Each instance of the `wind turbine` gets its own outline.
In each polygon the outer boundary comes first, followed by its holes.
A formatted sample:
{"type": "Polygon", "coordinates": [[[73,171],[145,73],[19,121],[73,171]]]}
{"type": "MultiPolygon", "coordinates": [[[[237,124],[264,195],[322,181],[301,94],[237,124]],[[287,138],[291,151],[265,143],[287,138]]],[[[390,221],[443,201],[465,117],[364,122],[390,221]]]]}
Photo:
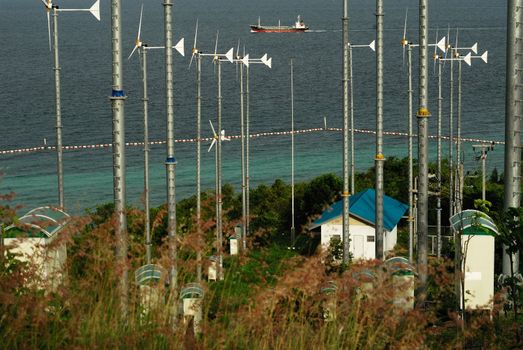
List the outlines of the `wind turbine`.
{"type": "Polygon", "coordinates": [[[64,198],[63,177],[63,157],[62,134],[61,96],[61,89],[59,55],[58,26],[58,12],[82,12],[86,11],[91,13],[100,22],[99,0],[98,0],[88,9],[62,9],[50,0],[41,0],[44,4],[47,17],[49,48],[51,52],[51,23],[50,14],[52,11],[53,23],[53,36],[54,58],[55,88],[55,97],[56,103],[55,107],[56,117],[56,140],[57,162],[58,197],[59,207],[63,209],[65,208],[64,198]]]}
{"type": "Polygon", "coordinates": [[[355,160],[354,123],[354,105],[353,82],[353,72],[352,49],[355,48],[369,48],[375,52],[375,39],[370,44],[364,45],[355,45],[348,42],[349,56],[349,91],[350,95],[349,99],[350,107],[350,141],[349,139],[350,147],[350,164],[349,164],[351,176],[350,182],[351,186],[350,192],[354,194],[356,192],[355,185],[355,160]]]}
{"type": "MultiPolygon", "coordinates": [[[[221,174],[221,159],[222,155],[221,144],[222,138],[218,137],[216,141],[216,186],[217,186],[215,195],[216,199],[216,232],[218,244],[218,253],[219,257],[218,270],[218,278],[223,280],[223,268],[222,245],[223,234],[222,221],[222,202],[221,181],[222,183],[221,174]]],[[[222,130],[222,106],[221,83],[221,61],[225,60],[233,64],[233,55],[234,49],[232,48],[224,54],[217,53],[219,32],[217,32],[214,54],[206,54],[200,53],[200,56],[212,56],[217,72],[217,108],[218,130],[222,130]]]]}
{"type": "MultiPolygon", "coordinates": [[[[407,48],[407,62],[408,84],[408,142],[409,184],[409,212],[408,216],[409,230],[409,261],[413,262],[414,236],[414,202],[413,155],[413,95],[412,72],[412,47],[419,47],[419,44],[415,44],[407,39],[407,28],[408,8],[406,12],[403,31],[403,37],[401,41],[401,44],[403,48],[403,56],[402,61],[404,64],[405,58],[405,48],[407,48]]],[[[438,41],[438,36],[436,33],[436,39],[434,43],[430,43],[426,46],[433,47],[436,53],[438,48],[446,54],[445,37],[438,41]]]]}
{"type": "MultiPolygon", "coordinates": [[[[148,112],[148,103],[149,99],[148,95],[147,72],[147,51],[154,49],[164,49],[163,46],[150,47],[141,40],[141,33],[143,14],[143,3],[141,7],[140,16],[137,37],[135,41],[135,45],[128,58],[129,60],[137,49],[141,57],[143,92],[143,109],[144,115],[143,117],[144,139],[144,204],[145,224],[146,258],[147,264],[151,264],[151,249],[150,216],[150,200],[149,177],[149,151],[148,112]]],[[[173,47],[184,57],[184,39],[183,38],[173,47]]]]}
{"type": "Polygon", "coordinates": [[[267,54],[265,54],[260,58],[249,58],[249,54],[245,55],[245,46],[244,48],[244,55],[242,58],[242,63],[245,67],[246,78],[245,85],[245,94],[246,98],[245,103],[245,150],[246,154],[245,161],[245,199],[246,203],[245,208],[246,215],[245,224],[245,229],[243,233],[244,237],[243,236],[244,249],[246,249],[246,237],[249,236],[250,228],[250,179],[249,172],[250,168],[249,164],[250,160],[250,64],[262,64],[272,69],[272,58],[267,58],[267,54]]]}

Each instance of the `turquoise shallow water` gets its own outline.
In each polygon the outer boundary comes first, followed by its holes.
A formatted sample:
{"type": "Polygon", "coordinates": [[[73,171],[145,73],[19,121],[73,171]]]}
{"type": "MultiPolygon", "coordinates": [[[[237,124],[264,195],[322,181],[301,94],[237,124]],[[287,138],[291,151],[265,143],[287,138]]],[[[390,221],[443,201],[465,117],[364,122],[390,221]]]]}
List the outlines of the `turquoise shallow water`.
{"type": "MultiPolygon", "coordinates": [[[[199,18],[199,46],[203,51],[212,52],[216,30],[220,30],[220,48],[224,51],[236,45],[238,37],[252,56],[260,56],[266,52],[273,57],[273,69],[256,66],[251,69],[251,131],[255,132],[290,130],[290,98],[289,59],[295,58],[295,116],[297,129],[323,126],[323,117],[327,116],[328,126],[341,127],[340,79],[341,65],[341,1],[284,1],[197,0],[190,2],[175,2],[174,12],[175,40],[186,37],[187,57],[175,56],[175,138],[190,138],[195,136],[195,88],[194,69],[188,70],[195,20],[199,18]],[[314,31],[301,34],[250,34],[248,25],[261,16],[263,23],[290,23],[300,13],[314,31]]],[[[46,20],[42,5],[38,1],[20,0],[15,2],[0,0],[3,16],[0,27],[3,44],[0,48],[0,92],[2,136],[0,140],[0,150],[41,145],[44,138],[54,144],[54,87],[51,55],[48,50],[46,20]]],[[[111,142],[111,111],[108,97],[111,87],[110,34],[109,1],[101,1],[101,23],[86,14],[60,14],[60,49],[62,73],[63,137],[65,145],[111,142]]],[[[454,0],[431,4],[431,37],[435,37],[435,28],[460,27],[459,46],[469,46],[478,40],[481,53],[489,49],[489,64],[474,62],[473,67],[463,66],[463,136],[498,140],[502,140],[504,131],[505,4],[483,0],[464,0],[456,8],[454,0]]],[[[410,6],[408,36],[416,41],[417,1],[403,0],[385,3],[385,131],[406,131],[406,77],[402,62],[401,39],[405,8],[410,6]]],[[[66,207],[73,213],[112,199],[112,155],[108,149],[66,153],[64,159],[66,207]]],[[[48,152],[13,156],[0,156],[0,168],[4,173],[0,186],[0,192],[17,192],[17,202],[29,207],[56,203],[55,154],[48,152]]],[[[341,135],[332,131],[296,136],[296,179],[304,180],[326,172],[341,173],[341,135]]],[[[252,139],[251,184],[270,183],[278,177],[290,181],[290,136],[252,139]]],[[[355,126],[362,129],[375,129],[375,57],[371,51],[354,49],[355,126]]],[[[142,138],[141,79],[138,60],[136,56],[124,65],[124,86],[128,98],[125,104],[127,141],[138,141],[142,138]]],[[[156,140],[165,138],[163,57],[160,51],[149,54],[150,138],[156,140]]],[[[234,65],[223,65],[223,126],[228,134],[239,134],[239,94],[234,65]]],[[[351,41],[355,44],[369,43],[374,37],[374,2],[361,0],[350,2],[351,41]]],[[[195,162],[194,144],[177,144],[177,199],[194,194],[195,162]]],[[[140,205],[143,177],[142,150],[130,147],[127,151],[127,195],[129,204],[140,205]]],[[[160,1],[146,1],[141,39],[153,45],[163,43],[163,10],[160,1]]],[[[151,153],[151,191],[153,206],[165,200],[164,146],[154,146],[151,153]]],[[[212,64],[206,61],[203,66],[203,132],[210,136],[207,119],[215,119],[215,81],[212,64]]],[[[224,144],[224,181],[238,185],[240,181],[240,143],[234,140],[224,144]]],[[[123,2],[124,57],[131,51],[136,33],[140,2],[123,2]]],[[[361,170],[371,167],[374,153],[374,135],[357,135],[356,167],[361,170]]],[[[214,187],[214,157],[203,145],[202,188],[214,187]]],[[[406,157],[406,139],[387,137],[385,141],[385,156],[406,157]]],[[[477,169],[470,143],[463,146],[467,169],[477,169]]],[[[489,166],[502,169],[502,146],[492,152],[489,166]]],[[[447,129],[448,103],[448,65],[445,69],[444,133],[447,129]]],[[[436,81],[431,69],[431,110],[436,116],[436,81]]],[[[91,0],[59,3],[63,7],[90,7],[91,0]]],[[[436,118],[430,118],[430,131],[435,134],[436,118]]],[[[435,143],[431,143],[431,156],[435,159],[435,143]]]]}

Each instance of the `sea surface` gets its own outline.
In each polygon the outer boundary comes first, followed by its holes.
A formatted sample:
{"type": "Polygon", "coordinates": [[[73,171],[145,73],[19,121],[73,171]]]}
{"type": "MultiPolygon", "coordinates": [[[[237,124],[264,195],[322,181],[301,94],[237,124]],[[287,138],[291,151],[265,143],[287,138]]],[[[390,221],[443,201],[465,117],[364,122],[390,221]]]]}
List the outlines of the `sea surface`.
{"type": "MultiPolygon", "coordinates": [[[[342,127],[341,94],[341,0],[263,0],[195,0],[174,2],[174,43],[184,36],[186,57],[174,53],[175,138],[194,138],[196,131],[195,65],[188,69],[196,22],[199,21],[198,48],[211,53],[219,30],[218,50],[224,52],[240,43],[251,57],[260,57],[266,52],[273,60],[272,70],[258,64],[250,68],[251,133],[291,130],[290,88],[290,59],[294,60],[295,129],[322,128],[325,116],[329,127],[342,127]],[[312,30],[307,33],[271,34],[250,33],[249,26],[261,19],[262,24],[292,24],[299,13],[312,30]]],[[[48,144],[55,144],[55,104],[53,58],[48,46],[47,22],[43,4],[37,0],[0,1],[0,150],[40,146],[45,138],[48,144]]],[[[430,42],[451,30],[451,41],[455,42],[459,27],[459,47],[468,47],[478,41],[479,54],[489,50],[489,64],[474,59],[472,67],[463,65],[462,136],[502,141],[504,137],[505,55],[506,49],[506,2],[485,0],[439,1],[430,3],[430,42]]],[[[88,13],[59,13],[59,39],[62,91],[63,140],[64,146],[112,142],[111,85],[111,55],[110,0],[101,0],[101,23],[88,13]]],[[[401,40],[406,9],[409,8],[407,37],[417,44],[417,0],[386,1],[384,22],[385,94],[384,131],[407,131],[407,71],[402,59],[401,40]]],[[[112,154],[110,149],[64,152],[65,198],[67,210],[75,214],[101,203],[112,201],[112,154]]],[[[0,156],[0,193],[16,192],[15,203],[30,207],[57,203],[56,154],[48,151],[22,155],[0,156]]],[[[142,90],[141,73],[138,55],[127,61],[137,33],[141,1],[122,1],[122,31],[123,39],[126,141],[139,141],[143,139],[142,90]]],[[[296,136],[296,180],[306,180],[327,172],[341,173],[342,145],[340,132],[317,132],[296,136]]],[[[251,184],[271,183],[278,178],[291,182],[291,136],[255,138],[251,143],[251,184]]],[[[355,128],[375,130],[375,55],[370,49],[353,48],[355,128]]],[[[166,131],[163,54],[159,49],[148,54],[150,140],[164,140],[166,131]]],[[[235,64],[222,64],[223,126],[227,134],[239,135],[239,85],[235,64]]],[[[369,44],[375,37],[375,2],[367,0],[349,1],[350,41],[354,44],[369,44]]],[[[177,200],[195,193],[195,143],[177,143],[176,148],[176,168],[177,200]]],[[[143,190],[143,151],[139,146],[126,149],[127,202],[140,207],[143,190]]],[[[144,2],[142,40],[150,45],[163,46],[163,2],[148,0],[144,2]]],[[[208,120],[216,121],[216,80],[211,60],[203,61],[202,122],[204,136],[211,136],[208,120]]],[[[153,206],[165,202],[165,145],[151,148],[151,198],[153,206]]],[[[234,140],[223,144],[223,181],[240,187],[240,141],[234,140]]],[[[375,142],[374,135],[356,134],[356,169],[361,172],[373,165],[375,142]]],[[[214,188],[214,152],[206,153],[207,145],[203,145],[202,189],[214,188]]],[[[385,156],[405,157],[407,140],[403,137],[386,137],[384,141],[385,156]]],[[[430,64],[430,134],[436,134],[437,79],[430,64]]],[[[448,134],[449,64],[443,72],[443,131],[448,134]]],[[[462,151],[468,171],[479,169],[471,143],[465,143],[462,151]]],[[[503,146],[498,146],[489,156],[489,169],[503,169],[503,146]]],[[[90,8],[92,0],[56,1],[61,8],[90,8]]],[[[415,49],[414,85],[417,89],[417,53],[415,49]]],[[[436,158],[436,145],[430,142],[431,159],[436,158]]]]}

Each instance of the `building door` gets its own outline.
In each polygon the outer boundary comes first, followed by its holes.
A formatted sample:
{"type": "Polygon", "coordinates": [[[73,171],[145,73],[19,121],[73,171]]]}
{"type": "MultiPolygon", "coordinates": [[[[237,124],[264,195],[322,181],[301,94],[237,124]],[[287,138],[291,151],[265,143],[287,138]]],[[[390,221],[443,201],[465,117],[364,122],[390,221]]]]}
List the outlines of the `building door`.
{"type": "Polygon", "coordinates": [[[352,243],[353,245],[353,258],[357,259],[361,258],[365,258],[364,253],[364,236],[360,235],[355,235],[354,234],[352,243]]]}

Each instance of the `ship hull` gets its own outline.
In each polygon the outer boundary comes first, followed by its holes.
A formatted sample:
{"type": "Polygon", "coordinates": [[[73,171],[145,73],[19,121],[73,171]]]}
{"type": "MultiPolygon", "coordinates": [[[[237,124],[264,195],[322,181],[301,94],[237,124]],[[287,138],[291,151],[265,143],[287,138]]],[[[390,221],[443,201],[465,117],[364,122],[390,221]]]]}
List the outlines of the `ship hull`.
{"type": "Polygon", "coordinates": [[[286,33],[303,32],[307,31],[309,28],[307,27],[301,28],[278,26],[271,27],[269,26],[259,26],[251,25],[250,28],[251,28],[251,32],[256,33],[256,32],[273,33],[286,33]]]}

